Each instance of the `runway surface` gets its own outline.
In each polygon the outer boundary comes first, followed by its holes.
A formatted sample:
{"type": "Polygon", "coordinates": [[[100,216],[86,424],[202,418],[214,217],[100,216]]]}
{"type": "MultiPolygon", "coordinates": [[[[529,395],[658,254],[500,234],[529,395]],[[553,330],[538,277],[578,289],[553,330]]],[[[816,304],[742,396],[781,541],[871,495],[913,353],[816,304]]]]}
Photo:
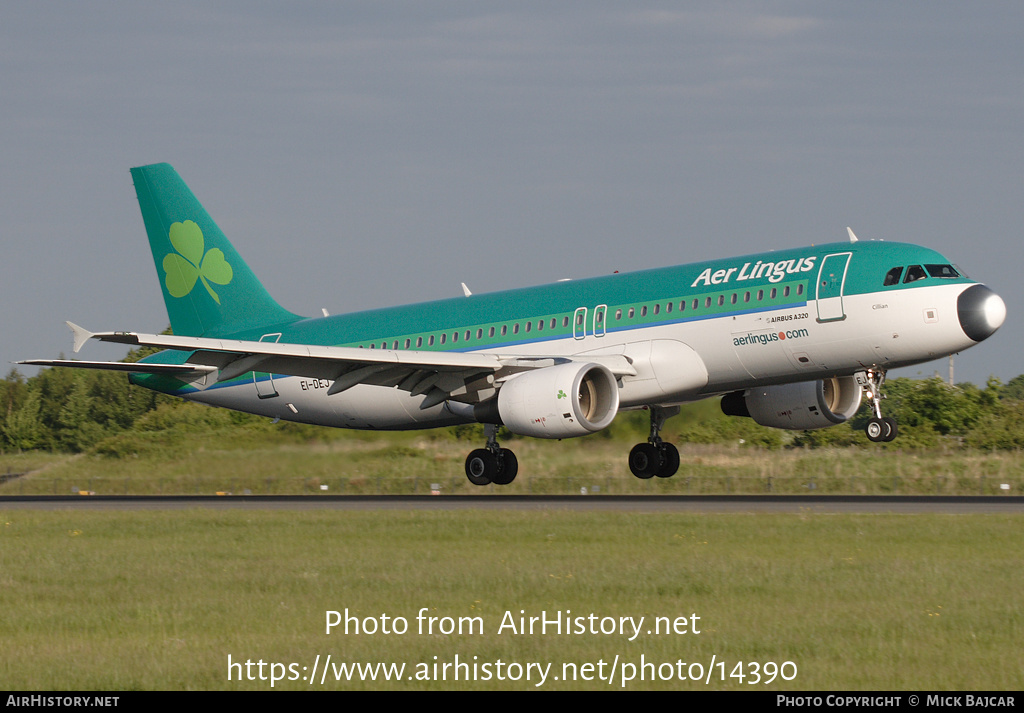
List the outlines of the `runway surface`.
{"type": "Polygon", "coordinates": [[[509,495],[439,496],[314,496],[0,496],[0,510],[28,509],[131,510],[194,508],[300,510],[326,509],[343,510],[448,510],[471,509],[517,510],[604,510],[622,512],[759,513],[992,513],[1024,514],[1024,496],[753,496],[749,495],[665,496],[531,496],[509,495]]]}

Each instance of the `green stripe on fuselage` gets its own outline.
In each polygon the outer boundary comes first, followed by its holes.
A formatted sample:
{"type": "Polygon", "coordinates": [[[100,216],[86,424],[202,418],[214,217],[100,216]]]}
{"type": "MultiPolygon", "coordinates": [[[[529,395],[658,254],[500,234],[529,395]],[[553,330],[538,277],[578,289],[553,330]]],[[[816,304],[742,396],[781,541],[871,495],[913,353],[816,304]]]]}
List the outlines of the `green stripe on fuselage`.
{"type": "Polygon", "coordinates": [[[650,302],[633,302],[622,304],[580,306],[571,311],[544,314],[477,324],[449,326],[442,330],[421,331],[394,335],[382,335],[378,331],[371,340],[348,342],[337,346],[389,349],[412,349],[436,351],[472,351],[510,347],[524,344],[595,335],[595,311],[601,307],[603,319],[596,327],[597,333],[610,334],[648,327],[696,321],[730,315],[806,305],[809,280],[784,282],[765,287],[753,287],[749,289],[692,293],[650,302]],[[580,307],[587,310],[582,316],[583,324],[576,324],[580,307]]]}

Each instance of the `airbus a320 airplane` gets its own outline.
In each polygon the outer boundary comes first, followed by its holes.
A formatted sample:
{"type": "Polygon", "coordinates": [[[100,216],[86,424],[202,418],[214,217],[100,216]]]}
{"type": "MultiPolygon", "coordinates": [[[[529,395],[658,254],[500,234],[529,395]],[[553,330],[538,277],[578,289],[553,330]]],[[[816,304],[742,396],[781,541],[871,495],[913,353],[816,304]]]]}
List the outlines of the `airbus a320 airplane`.
{"type": "Polygon", "coordinates": [[[124,332],[93,333],[71,324],[76,354],[88,339],[164,349],[138,363],[32,360],[23,364],[122,370],[134,384],[191,400],[280,419],[345,428],[399,430],[486,423],[487,445],[468,454],[465,473],[477,485],[512,483],[519,469],[515,455],[495,440],[499,424],[520,435],[556,439],[588,435],[608,426],[620,409],[650,409],[651,437],[631,450],[628,467],[638,478],[671,477],[681,464],[677,449],[660,438],[660,430],[682,403],[719,395],[726,414],[751,417],[761,425],[800,430],[827,427],[851,419],[865,396],[874,412],[866,431],[872,441],[889,441],[897,435],[896,421],[881,414],[880,391],[887,370],[932,360],[970,347],[992,335],[1005,321],[1005,302],[990,289],[969,279],[936,251],[909,244],[873,241],[840,243],[518,289],[342,315],[304,318],[285,310],[273,300],[172,167],[161,163],[131,170],[174,336],[124,332]]]}

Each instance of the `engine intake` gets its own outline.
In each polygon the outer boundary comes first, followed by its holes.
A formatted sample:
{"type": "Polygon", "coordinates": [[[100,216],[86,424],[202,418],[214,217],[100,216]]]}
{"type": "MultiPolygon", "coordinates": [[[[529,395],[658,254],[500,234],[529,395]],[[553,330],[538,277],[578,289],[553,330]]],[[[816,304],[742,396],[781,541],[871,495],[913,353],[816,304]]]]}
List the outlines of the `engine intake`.
{"type": "Polygon", "coordinates": [[[752,417],[759,425],[792,430],[805,430],[823,428],[845,422],[857,412],[861,402],[862,390],[853,376],[847,376],[815,381],[762,387],[728,394],[722,398],[721,407],[724,413],[728,415],[752,417]]]}
{"type": "Polygon", "coordinates": [[[619,401],[618,385],[615,377],[608,368],[598,364],[567,363],[520,373],[512,377],[501,386],[497,398],[497,407],[502,423],[514,433],[534,437],[554,439],[583,436],[600,430],[610,425],[618,411],[619,401]]]}

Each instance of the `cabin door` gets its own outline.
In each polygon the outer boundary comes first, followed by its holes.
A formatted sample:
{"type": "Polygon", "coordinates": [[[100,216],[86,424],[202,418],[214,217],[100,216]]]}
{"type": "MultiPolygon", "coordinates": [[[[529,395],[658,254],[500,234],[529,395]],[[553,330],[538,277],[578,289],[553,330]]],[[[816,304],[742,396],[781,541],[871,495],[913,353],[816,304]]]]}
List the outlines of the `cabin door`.
{"type": "Polygon", "coordinates": [[[596,337],[605,337],[605,322],[607,309],[607,305],[602,304],[595,307],[593,321],[593,335],[596,337]]]}
{"type": "Polygon", "coordinates": [[[846,316],[843,303],[843,290],[848,266],[852,253],[847,252],[829,255],[824,258],[819,271],[816,288],[817,322],[823,322],[844,320],[846,316]]]}
{"type": "Polygon", "coordinates": [[[577,340],[582,340],[586,337],[587,331],[586,319],[588,310],[584,307],[581,307],[575,310],[573,321],[573,338],[577,340]]]}

